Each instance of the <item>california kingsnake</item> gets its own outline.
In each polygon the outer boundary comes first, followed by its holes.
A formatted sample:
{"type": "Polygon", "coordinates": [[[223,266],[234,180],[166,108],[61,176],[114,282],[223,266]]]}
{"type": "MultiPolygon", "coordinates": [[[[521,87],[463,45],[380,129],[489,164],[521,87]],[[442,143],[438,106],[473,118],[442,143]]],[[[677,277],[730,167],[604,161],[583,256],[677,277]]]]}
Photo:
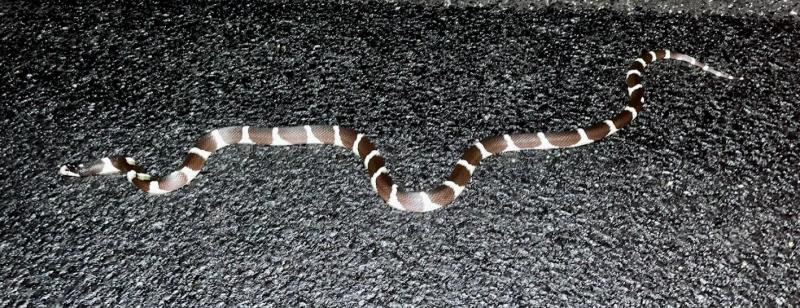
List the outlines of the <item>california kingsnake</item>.
{"type": "Polygon", "coordinates": [[[632,62],[626,74],[626,79],[629,103],[622,111],[609,120],[599,122],[589,127],[570,131],[509,134],[487,137],[475,143],[464,152],[451,174],[440,186],[425,192],[403,192],[392,180],[385,165],[385,161],[376,147],[367,137],[351,129],[335,126],[304,126],[264,128],[243,126],[216,129],[202,136],[188,152],[181,169],[159,179],[149,176],[133,159],[122,156],[111,156],[83,164],[67,164],[60,167],[59,173],[66,176],[84,177],[97,175],[126,174],[128,180],[141,190],[153,194],[161,194],[171,192],[188,184],[196,177],[211,154],[224,147],[233,144],[284,145],[313,144],[334,144],[351,150],[361,159],[369,174],[372,187],[383,200],[396,209],[407,211],[422,212],[438,209],[451,203],[463,191],[476,167],[482,159],[505,152],[535,149],[548,149],[574,147],[592,143],[612,134],[633,121],[642,109],[644,101],[644,90],[640,81],[645,68],[654,61],[664,59],[683,61],[722,78],[735,79],[734,77],[711,68],[690,56],[666,50],[657,50],[644,53],[632,62]]]}

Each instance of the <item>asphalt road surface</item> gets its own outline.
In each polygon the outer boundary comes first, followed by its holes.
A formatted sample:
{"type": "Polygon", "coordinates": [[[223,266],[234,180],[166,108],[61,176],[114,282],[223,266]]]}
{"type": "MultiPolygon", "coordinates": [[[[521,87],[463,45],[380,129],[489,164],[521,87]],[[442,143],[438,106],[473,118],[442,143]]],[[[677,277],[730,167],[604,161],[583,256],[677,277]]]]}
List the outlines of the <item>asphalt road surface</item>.
{"type": "Polygon", "coordinates": [[[286,4],[175,6],[87,4],[80,6],[4,4],[0,18],[0,100],[2,128],[0,232],[0,305],[221,306],[382,306],[569,305],[670,306],[800,305],[800,82],[800,30],[795,20],[673,15],[659,13],[574,10],[558,7],[518,10],[442,8],[381,3],[345,4],[310,1],[286,4]],[[463,150],[475,140],[494,134],[578,128],[612,116],[626,105],[624,79],[627,66],[641,51],[659,47],[687,53],[726,72],[747,77],[744,81],[722,80],[680,63],[665,61],[649,66],[644,79],[648,102],[633,125],[598,143],[573,149],[503,154],[482,162],[466,191],[450,207],[422,215],[391,210],[372,190],[359,160],[351,152],[332,146],[263,147],[239,146],[221,150],[191,185],[172,194],[152,197],[135,189],[122,177],[74,179],[57,176],[58,165],[120,153],[140,160],[152,174],[165,174],[177,168],[196,137],[214,128],[235,125],[268,126],[334,124],[353,128],[369,136],[386,158],[396,182],[411,190],[425,190],[439,184],[449,173],[463,150]]]}

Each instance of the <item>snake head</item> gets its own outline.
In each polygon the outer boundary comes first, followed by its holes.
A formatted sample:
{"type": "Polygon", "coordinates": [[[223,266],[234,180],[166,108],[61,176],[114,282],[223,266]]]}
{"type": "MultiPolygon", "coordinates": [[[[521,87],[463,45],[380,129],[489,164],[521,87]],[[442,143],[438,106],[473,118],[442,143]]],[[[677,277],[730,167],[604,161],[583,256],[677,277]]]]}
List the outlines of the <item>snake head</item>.
{"type": "Polygon", "coordinates": [[[81,170],[85,169],[83,164],[75,163],[67,163],[69,164],[62,165],[59,169],[59,174],[66,176],[77,177],[81,177],[81,170]]]}

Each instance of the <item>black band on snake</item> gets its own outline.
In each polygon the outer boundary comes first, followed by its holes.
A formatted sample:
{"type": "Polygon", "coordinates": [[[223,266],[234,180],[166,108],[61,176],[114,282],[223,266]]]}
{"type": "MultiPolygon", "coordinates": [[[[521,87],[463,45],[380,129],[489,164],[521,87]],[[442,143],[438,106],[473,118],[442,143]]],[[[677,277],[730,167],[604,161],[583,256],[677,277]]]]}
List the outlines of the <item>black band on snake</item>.
{"type": "Polygon", "coordinates": [[[200,138],[189,151],[180,169],[160,178],[150,177],[133,159],[122,156],[112,156],[81,164],[67,164],[60,167],[59,173],[66,176],[85,177],[99,175],[124,174],[135,187],[152,194],[162,194],[170,192],[189,184],[198,174],[209,157],[216,151],[226,146],[236,144],[283,145],[316,144],[331,144],[343,147],[358,155],[367,171],[372,187],[383,200],[394,208],[405,211],[423,212],[439,209],[451,203],[461,194],[481,160],[505,152],[513,151],[564,148],[582,146],[602,139],[631,123],[642,109],[644,101],[644,90],[640,81],[645,68],[656,60],[671,59],[688,63],[721,78],[736,79],[732,76],[713,69],[690,56],[666,50],[657,50],[644,53],[632,62],[626,74],[627,91],[629,96],[629,103],[622,111],[609,120],[605,120],[588,127],[570,131],[509,134],[487,137],[468,147],[456,164],[450,176],[439,186],[425,192],[405,192],[394,183],[385,165],[385,161],[376,147],[367,137],[351,129],[335,126],[307,126],[265,128],[244,126],[215,129],[200,138]]]}

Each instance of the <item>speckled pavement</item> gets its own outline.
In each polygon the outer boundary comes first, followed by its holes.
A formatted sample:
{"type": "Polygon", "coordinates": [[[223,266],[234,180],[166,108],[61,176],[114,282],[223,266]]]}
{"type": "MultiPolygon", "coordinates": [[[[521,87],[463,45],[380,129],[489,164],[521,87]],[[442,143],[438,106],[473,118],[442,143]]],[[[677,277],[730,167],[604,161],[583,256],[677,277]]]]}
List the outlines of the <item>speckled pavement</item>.
{"type": "Polygon", "coordinates": [[[309,1],[286,4],[180,6],[85,4],[81,6],[3,4],[0,10],[0,99],[2,132],[0,235],[0,305],[5,306],[411,306],[800,306],[800,196],[800,51],[800,31],[795,20],[567,9],[560,6],[521,10],[428,7],[386,3],[342,4],[309,1]],[[667,48],[689,54],[726,72],[746,76],[746,81],[722,80],[676,62],[658,62],[643,76],[648,103],[633,124],[604,141],[575,149],[513,153],[488,159],[478,168],[471,184],[451,206],[429,214],[410,214],[390,209],[372,190],[362,165],[352,153],[333,146],[264,147],[240,146],[223,149],[191,185],[172,194],[152,197],[135,189],[122,177],[76,179],[57,176],[59,164],[120,153],[137,158],[154,174],[165,174],[178,166],[196,137],[211,129],[231,125],[275,126],[332,123],[360,130],[378,145],[397,183],[418,191],[439,184],[472,140],[501,133],[564,129],[587,125],[617,113],[627,103],[624,82],[626,66],[644,49],[667,48]]]}

